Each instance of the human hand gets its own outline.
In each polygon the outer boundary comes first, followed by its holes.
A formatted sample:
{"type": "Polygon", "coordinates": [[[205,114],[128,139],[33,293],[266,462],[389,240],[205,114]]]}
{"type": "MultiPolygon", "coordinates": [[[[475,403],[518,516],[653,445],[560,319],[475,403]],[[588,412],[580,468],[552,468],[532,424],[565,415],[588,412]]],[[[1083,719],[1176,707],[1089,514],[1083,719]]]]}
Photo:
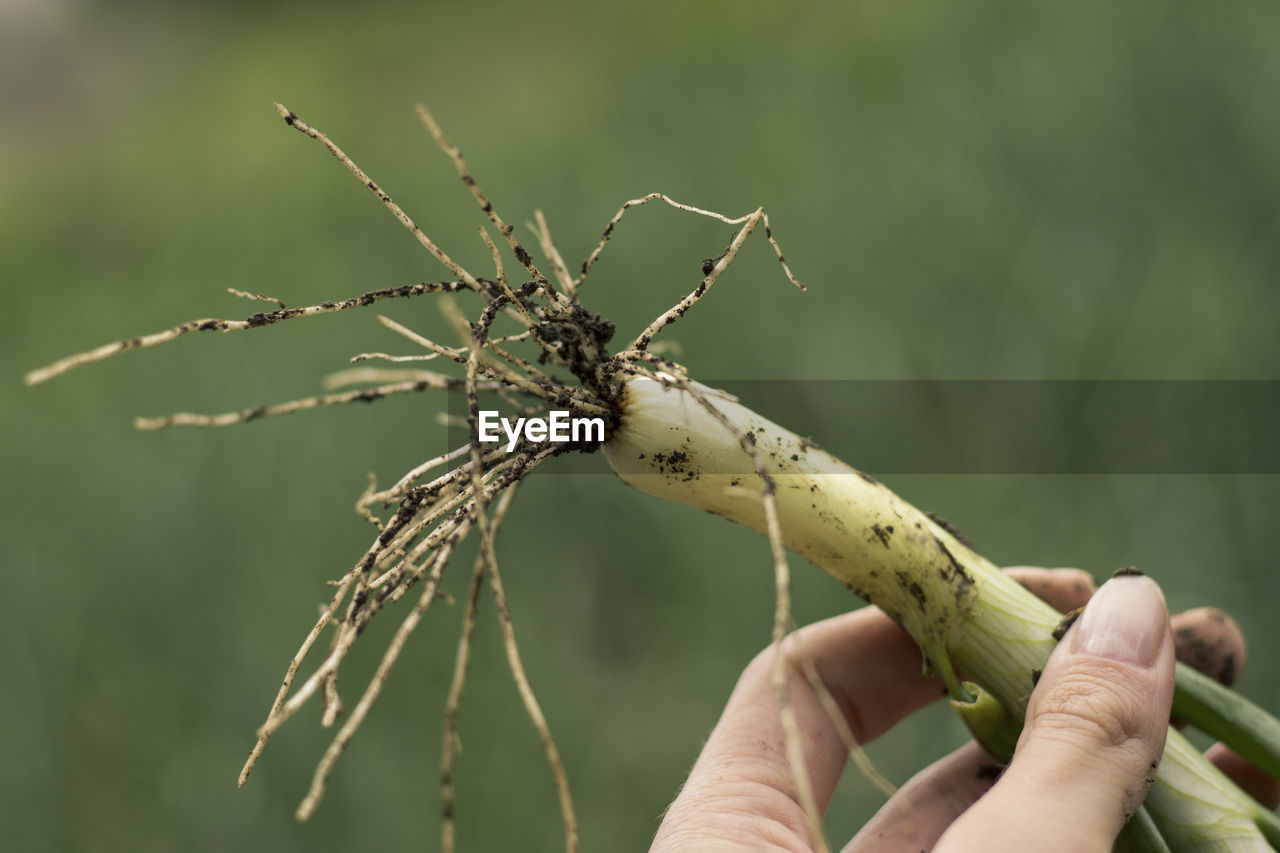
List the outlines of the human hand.
{"type": "MultiPolygon", "coordinates": [[[[1109,581],[1060,643],[1031,696],[1026,725],[1013,760],[996,782],[990,757],[971,742],[913,777],[850,842],[845,852],[938,850],[947,851],[1018,849],[1110,850],[1124,819],[1141,802],[1164,743],[1172,694],[1176,634],[1179,657],[1211,675],[1235,676],[1244,660],[1243,639],[1228,617],[1207,607],[1174,617],[1172,633],[1160,590],[1149,578],[1131,577],[1109,581]]],[[[787,761],[771,673],[773,650],[768,648],[747,667],[681,793],[666,814],[651,851],[779,849],[806,852],[814,847],[787,761]]],[[[866,744],[911,713],[943,694],[939,681],[921,676],[921,656],[913,641],[878,609],[869,607],[807,627],[793,634],[783,651],[792,705],[804,742],[804,759],[818,803],[825,810],[848,755],[801,666],[807,656],[859,742],[866,744]]],[[[1011,573],[1059,611],[1082,605],[1095,592],[1089,575],[1073,570],[1014,569],[1011,573]]],[[[1219,745],[1209,757],[1258,799],[1273,806],[1280,796],[1276,783],[1219,745]]]]}

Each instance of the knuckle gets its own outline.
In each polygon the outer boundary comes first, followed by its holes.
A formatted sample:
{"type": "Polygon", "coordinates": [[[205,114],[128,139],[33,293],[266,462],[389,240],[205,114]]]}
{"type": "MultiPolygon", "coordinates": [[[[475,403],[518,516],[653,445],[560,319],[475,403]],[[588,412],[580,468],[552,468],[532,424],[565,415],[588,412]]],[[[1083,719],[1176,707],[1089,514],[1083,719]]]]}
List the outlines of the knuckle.
{"type": "Polygon", "coordinates": [[[1072,671],[1049,682],[1042,682],[1032,697],[1032,727],[1036,734],[1052,735],[1097,748],[1121,748],[1145,737],[1150,729],[1145,699],[1133,686],[1116,677],[1115,673],[1085,671],[1072,671]]]}

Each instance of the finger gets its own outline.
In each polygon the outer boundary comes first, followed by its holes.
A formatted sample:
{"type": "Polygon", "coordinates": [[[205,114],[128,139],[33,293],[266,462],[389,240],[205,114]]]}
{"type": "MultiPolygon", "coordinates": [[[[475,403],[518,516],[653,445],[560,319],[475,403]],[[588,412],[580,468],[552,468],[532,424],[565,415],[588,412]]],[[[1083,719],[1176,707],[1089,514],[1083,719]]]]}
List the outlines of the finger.
{"type": "Polygon", "coordinates": [[[1119,576],[1103,584],[1052,655],[1030,699],[1024,731],[1008,769],[991,791],[956,821],[939,842],[936,850],[1020,849],[1090,851],[1110,851],[1119,829],[1142,801],[1163,749],[1173,691],[1174,648],[1163,597],[1154,582],[1142,576],[1119,576]]]}
{"type": "MultiPolygon", "coordinates": [[[[1215,608],[1202,607],[1174,615],[1171,619],[1178,660],[1230,687],[1239,676],[1246,661],[1246,644],[1241,630],[1229,614],[1215,608]]],[[[1280,805],[1280,782],[1237,754],[1224,744],[1218,743],[1207,750],[1206,757],[1243,790],[1265,807],[1273,810],[1280,805]]]]}
{"type": "Polygon", "coordinates": [[[1229,777],[1243,790],[1268,809],[1273,810],[1280,806],[1280,782],[1256,767],[1221,743],[1217,743],[1206,752],[1206,757],[1229,777]]]}
{"type": "MultiPolygon", "coordinates": [[[[1202,607],[1172,615],[1176,658],[1229,687],[1239,677],[1246,659],[1246,643],[1238,625],[1230,615],[1216,608],[1202,607]]],[[[1048,569],[1036,567],[1017,566],[1006,568],[1005,572],[1038,597],[1062,613],[1084,605],[1096,589],[1093,579],[1088,573],[1078,569],[1048,569]]]]}
{"type": "MultiPolygon", "coordinates": [[[[790,838],[804,838],[806,822],[787,760],[776,695],[771,679],[774,648],[764,650],[745,670],[681,792],[664,817],[652,850],[702,849],[720,842],[777,838],[779,832],[791,833],[790,838]]],[[[788,639],[783,650],[791,705],[804,739],[804,758],[819,805],[826,808],[848,757],[843,749],[832,748],[841,738],[803,673],[802,662],[808,656],[860,744],[869,742],[905,716],[944,694],[939,681],[922,675],[922,657],[913,640],[877,608],[868,607],[800,629],[788,639]]]]}
{"type": "Polygon", "coordinates": [[[1246,645],[1242,632],[1230,615],[1216,608],[1202,607],[1174,615],[1171,619],[1177,659],[1227,686],[1232,685],[1239,676],[1246,662],[1246,645]]]}
{"type": "MultiPolygon", "coordinates": [[[[788,679],[799,728],[809,736],[804,752],[818,803],[827,803],[845,765],[845,755],[826,746],[838,737],[807,682],[801,680],[796,662],[808,654],[859,743],[868,743],[904,717],[941,695],[941,685],[920,675],[922,661],[915,643],[876,608],[867,608],[811,626],[796,633],[789,642],[788,679]]],[[[724,776],[716,773],[726,761],[738,764],[730,779],[758,793],[762,790],[795,797],[794,786],[785,757],[770,673],[772,650],[766,650],[748,667],[679,797],[668,811],[654,848],[680,828],[697,832],[714,822],[719,804],[710,802],[724,776]]],[[[1093,581],[1084,571],[1018,568],[1012,573],[1052,601],[1070,609],[1092,592],[1093,581]]],[[[743,811],[741,806],[728,809],[730,815],[743,811]]]]}
{"type": "MultiPolygon", "coordinates": [[[[1223,611],[1209,607],[1202,607],[1172,615],[1171,619],[1177,660],[1229,687],[1239,677],[1246,659],[1246,645],[1243,635],[1235,621],[1223,611]]],[[[1187,724],[1175,715],[1170,722],[1179,731],[1185,730],[1187,724]]]]}
{"type": "Polygon", "coordinates": [[[950,824],[991,787],[1000,769],[977,743],[971,742],[916,774],[890,799],[844,848],[843,853],[878,853],[902,850],[931,850],[950,824]]]}
{"type": "Polygon", "coordinates": [[[1084,605],[1096,590],[1096,585],[1091,575],[1082,570],[1069,568],[1049,569],[1035,567],[1017,566],[1003,570],[1035,595],[1058,611],[1063,613],[1084,605]]]}
{"type": "MultiPolygon", "coordinates": [[[[1171,616],[1177,659],[1229,687],[1238,678],[1244,667],[1247,651],[1246,642],[1238,625],[1230,615],[1217,608],[1200,607],[1171,616]]],[[[1006,568],[1005,572],[1038,597],[1060,612],[1065,612],[1085,605],[1096,589],[1092,576],[1080,569],[1048,569],[1036,567],[1018,566],[1006,568]]]]}

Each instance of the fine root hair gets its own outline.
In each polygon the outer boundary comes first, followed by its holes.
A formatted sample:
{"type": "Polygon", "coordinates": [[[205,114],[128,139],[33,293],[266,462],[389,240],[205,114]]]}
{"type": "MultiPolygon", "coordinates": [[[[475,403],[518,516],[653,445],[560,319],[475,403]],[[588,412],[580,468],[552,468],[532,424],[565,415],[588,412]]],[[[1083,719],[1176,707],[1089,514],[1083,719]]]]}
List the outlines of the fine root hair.
{"type": "MultiPolygon", "coordinates": [[[[416,110],[433,142],[448,156],[489,223],[478,231],[494,266],[492,277],[472,274],[438,246],[386,192],[325,134],[277,103],[283,121],[325,148],[444,267],[448,277],[366,292],[356,296],[294,308],[266,295],[231,290],[234,295],[274,306],[241,319],[199,319],[69,356],[26,375],[27,384],[38,384],[73,369],[131,350],[158,346],[196,331],[242,332],[296,319],[365,307],[387,299],[436,295],[460,343],[434,341],[386,317],[378,318],[410,351],[356,353],[352,367],[326,377],[326,394],[219,414],[180,413],[136,420],[142,430],[181,426],[220,427],[312,409],[433,390],[465,396],[466,443],[417,465],[382,489],[372,474],[354,509],[377,530],[372,542],[340,578],[290,661],[238,780],[244,785],[274,733],[308,702],[319,701],[325,727],[341,723],[320,760],[296,815],[306,820],[320,804],[330,774],[381,693],[407,641],[435,601],[447,597],[440,584],[461,542],[474,533],[479,544],[463,609],[452,679],[445,697],[441,760],[442,849],[454,850],[457,733],[482,587],[490,585],[508,665],[525,709],[542,744],[560,806],[567,851],[578,849],[578,828],[568,776],[555,741],[523,663],[499,566],[496,539],[521,480],[560,453],[595,451],[602,440],[549,444],[522,437],[510,448],[482,440],[479,417],[483,399],[498,399],[526,416],[554,409],[605,421],[605,439],[618,426],[624,385],[631,377],[645,377],[682,388],[740,443],[758,472],[775,584],[773,676],[788,758],[814,841],[824,850],[820,811],[803,764],[802,739],[788,693],[782,646],[792,627],[789,571],[771,471],[752,438],[727,419],[680,365],[663,357],[655,337],[698,303],[728,268],[752,233],[761,226],[789,282],[804,288],[791,272],[762,207],[734,218],[653,193],[625,202],[606,224],[597,243],[573,274],[555,245],[545,216],[537,210],[533,232],[551,275],[546,275],[477,183],[459,149],[446,138],[432,115],[422,106],[416,110]],[[614,324],[587,309],[579,298],[584,281],[628,211],[653,200],[733,228],[721,254],[704,261],[698,283],[622,349],[609,352],[614,324]],[[398,626],[374,672],[348,711],[342,700],[341,666],[370,620],[407,597],[398,626]],[[503,250],[516,259],[519,281],[510,277],[503,250]],[[469,314],[453,296],[479,300],[469,314]],[[303,677],[303,665],[315,656],[319,662],[303,677]],[[445,366],[437,371],[418,366],[427,360],[445,366]]],[[[845,740],[856,760],[861,757],[850,733],[845,740]]],[[[828,694],[822,702],[836,718],[836,705],[828,694]]],[[[809,665],[810,683],[825,695],[809,665]]]]}

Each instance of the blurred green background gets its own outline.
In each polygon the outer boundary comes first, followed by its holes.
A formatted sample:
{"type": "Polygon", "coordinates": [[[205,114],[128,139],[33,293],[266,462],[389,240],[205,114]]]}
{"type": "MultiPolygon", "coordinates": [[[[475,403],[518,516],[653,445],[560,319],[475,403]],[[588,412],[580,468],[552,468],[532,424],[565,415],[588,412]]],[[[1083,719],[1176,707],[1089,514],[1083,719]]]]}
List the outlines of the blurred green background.
{"type": "MultiPolygon", "coordinates": [[[[807,294],[787,287],[763,242],[750,246],[708,299],[671,331],[694,375],[709,379],[1042,378],[1277,378],[1280,250],[1280,6],[1270,2],[862,2],[843,4],[737,2],[241,4],[8,0],[0,5],[0,339],[9,378],[0,387],[3,482],[0,821],[10,850],[434,849],[438,845],[437,742],[460,608],[439,608],[419,630],[310,824],[291,817],[328,738],[312,707],[278,734],[244,790],[234,780],[284,670],[328,588],[367,544],[371,530],[349,510],[370,470],[387,482],[440,446],[436,398],[400,399],[214,431],[134,432],[133,415],[238,408],[305,395],[356,351],[399,347],[366,310],[235,336],[198,336],[94,366],[31,390],[20,375],[69,352],[202,316],[242,316],[257,309],[224,293],[228,285],[302,304],[445,274],[322,149],[282,125],[271,106],[278,99],[333,136],[447,249],[478,272],[486,268],[479,213],[410,110],[428,102],[508,221],[523,223],[540,206],[572,267],[622,200],[653,190],[734,214],[764,204],[807,294]]],[[[768,641],[773,592],[767,550],[757,535],[630,491],[591,459],[580,474],[532,478],[499,541],[518,633],[576,793],[585,849],[645,846],[745,663],[768,641]]],[[[999,562],[1083,566],[1101,577],[1128,563],[1157,574],[1174,609],[1212,603],[1235,612],[1256,648],[1242,691],[1280,709],[1272,604],[1279,594],[1272,535],[1280,488],[1275,476],[900,476],[876,471],[917,505],[945,514],[999,562]]],[[[556,849],[561,832],[548,772],[508,677],[487,606],[462,717],[458,816],[462,850],[556,849]]],[[[630,335],[696,283],[700,261],[725,246],[725,227],[649,207],[624,222],[583,296],[630,335]]],[[[964,737],[938,707],[872,745],[871,757],[897,783],[964,737]]],[[[836,583],[796,561],[796,617],[804,623],[857,605],[836,583]]],[[[883,801],[868,782],[852,774],[838,792],[827,826],[842,841],[883,801]]],[[[390,616],[370,630],[345,680],[349,703],[390,632],[390,616]]],[[[426,298],[384,310],[430,334],[441,328],[435,307],[426,298]]],[[[857,465],[842,423],[832,419],[813,438],[857,465]]]]}

